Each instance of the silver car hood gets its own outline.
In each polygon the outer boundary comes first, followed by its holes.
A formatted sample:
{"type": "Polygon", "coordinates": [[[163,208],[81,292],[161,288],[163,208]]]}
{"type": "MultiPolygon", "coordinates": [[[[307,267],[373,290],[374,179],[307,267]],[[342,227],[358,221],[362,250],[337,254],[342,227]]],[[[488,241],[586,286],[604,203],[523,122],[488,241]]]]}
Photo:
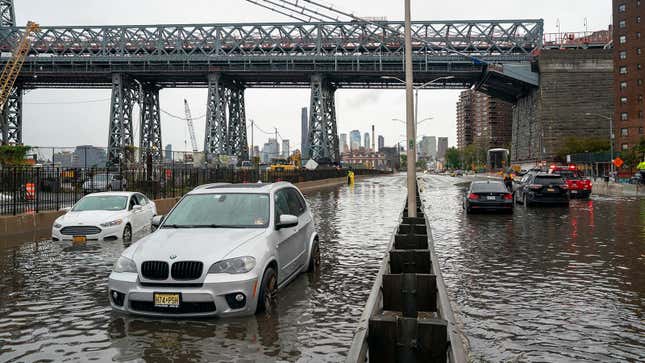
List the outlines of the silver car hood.
{"type": "Polygon", "coordinates": [[[165,261],[202,261],[206,263],[213,263],[227,258],[230,253],[240,246],[264,233],[266,229],[208,228],[197,228],[183,229],[161,228],[133,245],[132,257],[137,264],[150,260],[165,261]],[[177,256],[171,260],[170,256],[177,256]]]}
{"type": "Polygon", "coordinates": [[[65,226],[77,225],[97,226],[103,223],[125,218],[128,214],[128,210],[110,211],[97,210],[99,211],[85,211],[77,212],[71,211],[60,217],[55,221],[65,226]]]}

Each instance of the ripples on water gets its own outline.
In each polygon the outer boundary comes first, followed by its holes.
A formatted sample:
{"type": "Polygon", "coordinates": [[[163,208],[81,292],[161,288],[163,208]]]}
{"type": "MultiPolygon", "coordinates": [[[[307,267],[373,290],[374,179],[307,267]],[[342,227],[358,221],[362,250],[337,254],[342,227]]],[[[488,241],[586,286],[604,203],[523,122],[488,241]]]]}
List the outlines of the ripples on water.
{"type": "Polygon", "coordinates": [[[643,312],[645,305],[645,200],[621,199],[594,197],[589,201],[572,201],[570,208],[532,208],[516,207],[514,215],[465,215],[461,206],[464,189],[453,185],[455,178],[428,175],[424,179],[426,203],[443,275],[454,305],[458,320],[462,323],[475,361],[603,361],[645,361],[645,326],[643,312]]]}
{"type": "Polygon", "coordinates": [[[236,319],[178,320],[145,319],[112,313],[106,297],[107,277],[115,260],[125,247],[119,242],[92,244],[84,248],[62,248],[59,244],[48,242],[23,244],[19,247],[0,249],[0,361],[73,360],[127,361],[144,359],[150,361],[228,361],[245,360],[268,361],[341,361],[348,350],[359,318],[400,212],[404,196],[404,180],[399,177],[382,177],[359,182],[352,188],[344,186],[311,193],[307,196],[317,223],[321,241],[322,264],[319,276],[302,275],[280,292],[277,311],[271,315],[236,319]]]}

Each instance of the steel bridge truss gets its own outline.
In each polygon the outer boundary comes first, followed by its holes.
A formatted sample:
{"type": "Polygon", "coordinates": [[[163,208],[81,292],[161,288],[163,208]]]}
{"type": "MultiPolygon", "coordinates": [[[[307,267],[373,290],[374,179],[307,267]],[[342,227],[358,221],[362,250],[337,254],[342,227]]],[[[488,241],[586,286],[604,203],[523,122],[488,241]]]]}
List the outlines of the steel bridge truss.
{"type": "Polygon", "coordinates": [[[0,27],[15,27],[16,24],[15,19],[15,12],[14,7],[13,0],[0,0],[0,27]]]}
{"type": "Polygon", "coordinates": [[[0,145],[13,144],[22,144],[22,104],[23,92],[21,86],[14,86],[2,112],[0,123],[0,145]]]}
{"type": "Polygon", "coordinates": [[[335,105],[335,92],[336,88],[321,74],[312,75],[311,82],[311,97],[309,121],[308,153],[305,157],[313,160],[326,162],[339,163],[340,159],[339,142],[338,138],[335,105]]]}
{"type": "Polygon", "coordinates": [[[118,165],[123,162],[130,162],[134,160],[133,113],[133,106],[139,100],[140,87],[135,81],[125,74],[118,73],[113,75],[113,81],[110,112],[108,150],[108,161],[113,165],[118,165]]]}
{"type": "MultiPolygon", "coordinates": [[[[362,23],[358,22],[325,22],[321,23],[278,23],[120,26],[45,27],[34,38],[30,55],[35,56],[41,54],[70,57],[136,57],[132,60],[169,56],[186,58],[241,55],[299,55],[318,56],[341,55],[400,55],[404,53],[403,22],[362,23]]],[[[543,20],[484,20],[480,21],[439,21],[413,22],[412,27],[414,53],[426,55],[456,55],[460,53],[476,56],[521,54],[528,55],[542,45],[543,20]]],[[[0,35],[0,50],[7,51],[13,48],[20,37],[21,28],[13,28],[10,32],[0,35]]]]}
{"type": "Polygon", "coordinates": [[[147,83],[141,85],[140,121],[139,145],[140,147],[140,160],[145,161],[149,155],[153,160],[158,161],[162,159],[162,141],[160,113],[159,93],[160,89],[157,85],[147,83]]]}

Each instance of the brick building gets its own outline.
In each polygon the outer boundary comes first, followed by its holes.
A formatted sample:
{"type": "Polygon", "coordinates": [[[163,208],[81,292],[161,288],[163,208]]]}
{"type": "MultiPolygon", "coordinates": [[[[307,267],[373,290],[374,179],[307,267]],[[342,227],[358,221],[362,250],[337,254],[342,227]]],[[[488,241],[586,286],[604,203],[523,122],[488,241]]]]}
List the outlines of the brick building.
{"type": "Polygon", "coordinates": [[[644,21],[645,7],[640,0],[613,0],[613,20],[614,26],[613,39],[614,49],[613,53],[614,67],[615,110],[614,115],[615,149],[620,150],[626,150],[639,142],[641,138],[645,137],[645,105],[644,101],[645,87],[644,83],[645,75],[643,68],[645,64],[645,56],[643,52],[645,41],[641,35],[645,30],[644,21]]]}
{"type": "Polygon", "coordinates": [[[485,150],[502,147],[509,147],[512,137],[512,104],[473,90],[466,90],[461,93],[457,106],[457,139],[458,148],[462,149],[469,145],[473,144],[480,148],[485,150]]]}

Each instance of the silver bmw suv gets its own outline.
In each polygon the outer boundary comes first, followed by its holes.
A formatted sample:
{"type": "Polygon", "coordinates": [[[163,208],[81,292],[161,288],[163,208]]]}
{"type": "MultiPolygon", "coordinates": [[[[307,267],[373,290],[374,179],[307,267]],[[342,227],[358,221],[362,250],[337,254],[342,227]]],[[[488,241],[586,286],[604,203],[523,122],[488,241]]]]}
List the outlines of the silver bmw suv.
{"type": "Polygon", "coordinates": [[[290,183],[281,182],[272,184],[212,184],[198,187],[183,197],[167,216],[156,216],[153,223],[158,229],[125,250],[115,264],[109,278],[108,290],[111,306],[118,311],[155,316],[230,316],[249,315],[270,309],[278,290],[297,277],[302,272],[319,269],[320,259],[319,242],[311,212],[300,191],[290,183]]]}

